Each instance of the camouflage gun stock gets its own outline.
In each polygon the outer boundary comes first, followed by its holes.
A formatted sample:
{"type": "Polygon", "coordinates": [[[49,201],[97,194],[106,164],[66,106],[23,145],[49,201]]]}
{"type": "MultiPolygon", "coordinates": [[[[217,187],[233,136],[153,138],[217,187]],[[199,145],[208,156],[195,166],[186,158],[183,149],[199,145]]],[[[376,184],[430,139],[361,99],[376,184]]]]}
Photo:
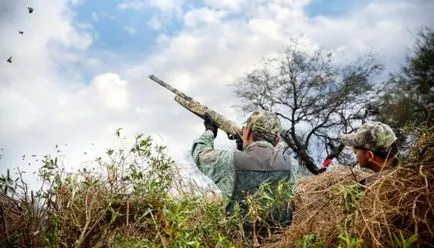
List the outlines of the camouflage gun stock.
{"type": "Polygon", "coordinates": [[[160,85],[177,95],[173,98],[182,106],[199,117],[204,119],[206,112],[210,116],[213,121],[218,125],[219,129],[225,131],[230,139],[239,139],[241,136],[241,130],[239,126],[234,122],[228,119],[215,111],[210,109],[197,101],[196,101],[189,96],[161,80],[153,75],[150,75],[149,78],[160,85]]]}

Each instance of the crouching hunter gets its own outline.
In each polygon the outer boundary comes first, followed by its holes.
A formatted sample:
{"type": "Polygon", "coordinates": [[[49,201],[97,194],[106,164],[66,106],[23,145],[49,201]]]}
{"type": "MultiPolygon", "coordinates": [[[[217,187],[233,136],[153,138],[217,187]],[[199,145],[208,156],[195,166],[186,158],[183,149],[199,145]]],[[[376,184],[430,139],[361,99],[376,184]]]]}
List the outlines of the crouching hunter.
{"type": "MultiPolygon", "coordinates": [[[[194,141],[192,148],[192,157],[196,165],[205,175],[213,180],[217,186],[229,200],[226,211],[231,212],[235,204],[239,204],[246,214],[247,211],[245,201],[247,195],[255,194],[263,183],[267,183],[272,186],[283,180],[291,180],[291,166],[290,162],[285,160],[282,153],[277,151],[276,146],[279,141],[281,129],[281,125],[277,116],[270,111],[258,110],[252,113],[241,128],[242,140],[237,141],[237,150],[219,150],[214,148],[214,140],[217,136],[218,126],[207,116],[204,121],[205,129],[204,133],[194,141]]],[[[279,213],[278,222],[280,226],[286,226],[290,224],[292,211],[290,205],[290,199],[283,209],[279,209],[279,213]]]]}

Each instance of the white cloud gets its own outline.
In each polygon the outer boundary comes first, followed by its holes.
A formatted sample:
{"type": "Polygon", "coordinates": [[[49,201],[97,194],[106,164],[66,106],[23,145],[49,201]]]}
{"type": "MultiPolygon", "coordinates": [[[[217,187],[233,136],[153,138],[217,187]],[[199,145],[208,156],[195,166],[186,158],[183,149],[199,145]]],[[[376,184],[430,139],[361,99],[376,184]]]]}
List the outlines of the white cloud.
{"type": "MultiPolygon", "coordinates": [[[[119,116],[118,121],[108,121],[113,114],[128,107],[127,83],[115,74],[106,74],[98,76],[88,85],[82,81],[79,72],[73,70],[83,60],[97,66],[97,58],[86,58],[85,52],[92,43],[92,37],[88,32],[73,25],[73,17],[66,0],[52,2],[49,8],[44,8],[45,1],[32,1],[34,12],[29,16],[24,8],[22,12],[7,13],[0,17],[0,57],[13,56],[13,64],[0,63],[0,147],[4,148],[0,162],[1,172],[7,168],[24,165],[23,170],[34,170],[40,164],[35,159],[41,160],[41,156],[49,153],[60,156],[54,148],[55,144],[69,144],[61,149],[68,152],[68,166],[79,167],[91,140],[108,141],[111,137],[101,138],[100,134],[105,127],[111,127],[114,122],[129,127],[119,116]],[[22,154],[38,154],[37,158],[23,160],[19,159],[22,154]],[[16,34],[18,28],[25,32],[21,37],[16,34]],[[85,95],[85,91],[93,93],[85,95]],[[68,71],[60,74],[59,71],[68,71]],[[33,167],[28,167],[28,162],[33,167]]],[[[1,1],[0,9],[17,7],[16,0],[1,1]]],[[[106,147],[100,146],[98,152],[103,152],[106,147]]]]}
{"type": "Polygon", "coordinates": [[[398,1],[374,1],[363,8],[347,16],[335,18],[318,17],[308,22],[304,33],[315,42],[327,47],[339,50],[350,56],[359,56],[371,49],[378,53],[380,60],[388,66],[388,69],[397,69],[398,65],[404,62],[404,58],[415,38],[415,32],[425,25],[434,25],[434,20],[429,16],[430,9],[434,9],[434,2],[430,2],[426,1],[424,6],[416,3],[418,2],[398,1]]]}
{"type": "Polygon", "coordinates": [[[160,30],[162,28],[163,24],[158,17],[159,16],[153,15],[149,20],[147,23],[147,26],[155,30],[160,30]]]}
{"type": "Polygon", "coordinates": [[[103,103],[106,108],[119,111],[121,110],[125,110],[126,107],[128,107],[128,97],[127,87],[128,85],[126,81],[120,79],[119,75],[112,73],[105,73],[107,74],[99,75],[94,78],[91,82],[92,87],[95,92],[94,92],[103,103]]]}
{"type": "Polygon", "coordinates": [[[227,15],[224,11],[216,11],[209,8],[201,8],[199,9],[195,9],[190,11],[185,14],[184,18],[184,22],[187,27],[194,27],[200,24],[209,25],[213,23],[219,23],[221,19],[227,15]]]}
{"type": "Polygon", "coordinates": [[[182,1],[178,0],[147,0],[147,1],[151,7],[152,6],[163,12],[170,12],[174,11],[179,10],[180,7],[182,3],[182,1]]]}
{"type": "Polygon", "coordinates": [[[238,11],[244,8],[242,7],[246,5],[249,3],[249,0],[206,0],[206,2],[210,7],[218,9],[225,9],[233,11],[238,11]]]}
{"type": "Polygon", "coordinates": [[[94,68],[99,68],[101,65],[101,61],[99,59],[92,57],[90,57],[86,59],[85,64],[87,68],[96,69],[94,68]]]}
{"type": "Polygon", "coordinates": [[[138,31],[134,28],[130,26],[125,26],[122,28],[132,36],[136,34],[137,32],[138,31]]]}
{"type": "Polygon", "coordinates": [[[69,0],[69,3],[73,6],[81,4],[86,0],[69,0]]]}
{"type": "Polygon", "coordinates": [[[156,8],[158,10],[165,13],[169,13],[175,11],[179,11],[183,2],[180,0],[125,0],[120,3],[116,6],[120,9],[124,9],[139,10],[148,7],[156,8]]]}
{"type": "Polygon", "coordinates": [[[144,8],[146,6],[146,2],[145,1],[135,0],[125,0],[117,5],[118,8],[121,9],[132,9],[136,10],[144,8]]]}

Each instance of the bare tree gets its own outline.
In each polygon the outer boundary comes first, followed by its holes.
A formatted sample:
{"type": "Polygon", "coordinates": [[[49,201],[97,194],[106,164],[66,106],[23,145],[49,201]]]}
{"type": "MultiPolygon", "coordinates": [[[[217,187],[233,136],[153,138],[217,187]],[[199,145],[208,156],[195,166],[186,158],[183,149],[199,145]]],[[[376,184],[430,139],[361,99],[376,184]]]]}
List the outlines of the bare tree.
{"type": "Polygon", "coordinates": [[[315,164],[314,155],[327,153],[328,156],[337,156],[344,146],[339,143],[339,134],[351,132],[354,124],[360,124],[376,110],[370,102],[373,92],[372,76],[381,71],[382,67],[376,62],[373,56],[367,55],[343,66],[333,61],[333,53],[318,49],[310,52],[301,50],[298,41],[292,41],[282,54],[266,61],[260,69],[253,70],[240,80],[235,86],[235,92],[242,102],[239,106],[243,112],[250,112],[259,108],[273,111],[281,118],[284,128],[281,135],[287,146],[295,155],[301,165],[306,166],[314,175],[320,172],[315,164]],[[313,150],[319,145],[320,149],[313,150]]]}

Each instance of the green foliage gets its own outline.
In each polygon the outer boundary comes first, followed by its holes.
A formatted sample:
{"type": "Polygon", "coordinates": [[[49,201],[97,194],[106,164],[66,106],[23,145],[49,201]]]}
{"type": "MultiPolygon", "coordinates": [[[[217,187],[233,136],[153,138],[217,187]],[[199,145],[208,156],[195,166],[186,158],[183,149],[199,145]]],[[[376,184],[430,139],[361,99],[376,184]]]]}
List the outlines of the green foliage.
{"type": "Polygon", "coordinates": [[[16,186],[17,186],[12,178],[11,179],[10,171],[8,168],[6,171],[6,175],[1,175],[0,178],[0,191],[4,193],[2,194],[8,194],[8,191],[15,191],[16,186]]]}
{"type": "Polygon", "coordinates": [[[393,127],[402,128],[408,125],[412,125],[430,127],[434,126],[434,31],[427,28],[419,32],[412,53],[408,56],[406,65],[401,69],[399,73],[392,75],[383,92],[382,97],[377,101],[380,108],[379,115],[379,120],[388,123],[393,127]]]}
{"type": "Polygon", "coordinates": [[[293,181],[283,180],[274,185],[267,183],[263,183],[255,194],[248,196],[246,200],[249,212],[248,217],[250,218],[249,221],[253,223],[259,222],[269,227],[270,220],[276,219],[275,224],[278,225],[279,223],[278,218],[286,214],[281,211],[290,207],[288,204],[291,202],[287,200],[293,198],[293,181]]]}
{"type": "Polygon", "coordinates": [[[341,248],[356,248],[363,247],[364,243],[364,242],[362,239],[352,236],[345,232],[344,234],[340,234],[339,237],[339,243],[338,247],[341,248]]]}
{"type": "MultiPolygon", "coordinates": [[[[244,226],[249,230],[253,241],[253,245],[260,243],[260,240],[271,238],[273,233],[280,230],[288,225],[291,219],[292,211],[293,188],[294,186],[293,181],[289,180],[283,180],[275,184],[263,183],[256,193],[247,196],[245,200],[245,205],[247,212],[244,217],[242,223],[244,222],[244,226]]],[[[235,213],[238,215],[243,211],[237,210],[241,212],[235,213]]]]}
{"type": "Polygon", "coordinates": [[[345,185],[339,184],[341,185],[337,185],[337,190],[338,194],[342,195],[343,199],[344,206],[347,213],[353,213],[355,209],[357,209],[358,205],[358,201],[362,195],[363,192],[359,184],[351,184],[345,185]]]}
{"type": "Polygon", "coordinates": [[[116,237],[113,241],[109,242],[111,243],[111,247],[116,248],[133,248],[152,247],[159,247],[161,246],[157,246],[151,242],[151,241],[135,237],[116,237]]]}
{"type": "Polygon", "coordinates": [[[298,247],[301,248],[319,248],[324,247],[320,240],[315,233],[310,233],[312,234],[305,235],[300,241],[298,247]]]}
{"type": "Polygon", "coordinates": [[[116,135],[121,142],[120,148],[109,148],[104,157],[99,157],[92,163],[75,172],[66,172],[61,160],[56,157],[45,156],[39,171],[39,176],[43,183],[41,189],[26,198],[22,198],[27,187],[22,178],[14,179],[9,171],[0,177],[0,188],[4,194],[26,204],[36,202],[28,208],[34,212],[18,212],[24,223],[38,223],[25,230],[20,226],[9,226],[8,239],[0,242],[0,246],[13,245],[32,247],[138,247],[243,247],[249,245],[251,236],[244,229],[246,220],[263,223],[271,227],[265,219],[275,217],[270,210],[282,205],[292,198],[292,183],[280,183],[274,186],[266,184],[249,201],[247,216],[238,205],[229,216],[226,212],[226,202],[199,196],[173,194],[175,185],[181,185],[174,182],[175,162],[165,154],[165,146],[155,145],[149,136],[137,135],[131,145],[127,145],[127,140],[118,128],[116,135]],[[33,238],[32,243],[23,239],[25,235],[33,238]]]}
{"type": "Polygon", "coordinates": [[[392,243],[392,247],[403,248],[409,248],[413,247],[413,244],[417,242],[418,238],[418,233],[414,234],[408,238],[407,239],[401,231],[400,230],[398,235],[394,235],[394,239],[392,243]]]}
{"type": "Polygon", "coordinates": [[[343,199],[343,203],[346,214],[348,214],[346,219],[345,219],[340,227],[340,234],[338,238],[338,248],[356,248],[363,247],[364,243],[364,240],[357,237],[353,235],[349,232],[349,228],[353,222],[354,215],[359,206],[359,200],[362,196],[363,192],[360,186],[357,182],[353,184],[343,185],[341,184],[337,185],[338,194],[342,195],[343,199]]]}

